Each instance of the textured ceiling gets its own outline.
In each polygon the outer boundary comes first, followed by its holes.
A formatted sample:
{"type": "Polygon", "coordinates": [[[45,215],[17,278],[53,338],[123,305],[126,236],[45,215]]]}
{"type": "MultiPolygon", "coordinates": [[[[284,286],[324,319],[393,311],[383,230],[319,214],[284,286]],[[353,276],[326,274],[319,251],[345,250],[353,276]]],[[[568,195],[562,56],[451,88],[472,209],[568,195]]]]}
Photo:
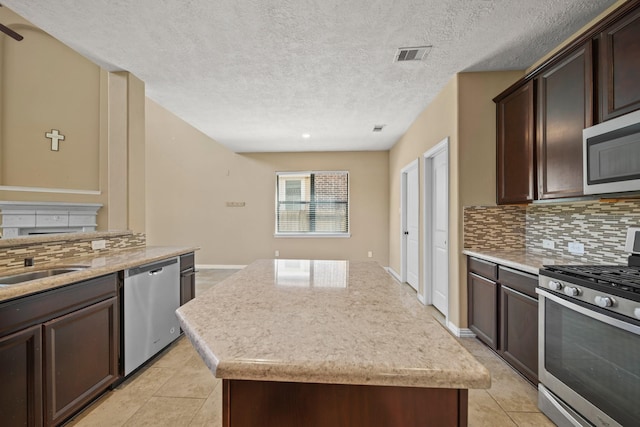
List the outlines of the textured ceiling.
{"type": "Polygon", "coordinates": [[[268,1],[252,0],[3,0],[3,4],[106,69],[130,71],[146,83],[146,95],[214,139],[237,152],[286,151],[385,150],[391,147],[456,72],[525,69],[616,1],[612,0],[285,0],[268,1]],[[433,45],[425,62],[394,63],[397,48],[433,45]],[[372,133],[373,126],[386,125],[382,132],[372,133]],[[309,132],[310,139],[300,137],[309,132]]]}

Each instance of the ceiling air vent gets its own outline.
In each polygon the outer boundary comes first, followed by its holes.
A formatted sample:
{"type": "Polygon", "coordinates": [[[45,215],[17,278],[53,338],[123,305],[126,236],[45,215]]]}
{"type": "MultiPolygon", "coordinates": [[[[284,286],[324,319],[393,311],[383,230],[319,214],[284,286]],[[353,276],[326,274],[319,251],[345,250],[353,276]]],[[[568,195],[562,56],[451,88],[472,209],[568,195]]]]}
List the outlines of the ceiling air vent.
{"type": "Polygon", "coordinates": [[[419,47],[415,47],[399,48],[396,54],[395,58],[395,62],[417,61],[421,61],[425,59],[432,47],[433,46],[421,46],[419,47]]]}

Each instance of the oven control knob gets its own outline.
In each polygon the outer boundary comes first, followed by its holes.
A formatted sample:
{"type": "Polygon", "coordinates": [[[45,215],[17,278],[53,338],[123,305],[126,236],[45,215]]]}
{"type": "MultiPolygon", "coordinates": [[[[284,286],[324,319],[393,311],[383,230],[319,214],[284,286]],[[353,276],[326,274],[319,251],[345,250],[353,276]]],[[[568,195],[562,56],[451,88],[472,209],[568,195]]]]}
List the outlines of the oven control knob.
{"type": "Polygon", "coordinates": [[[614,302],[613,298],[609,297],[596,296],[595,299],[595,303],[599,306],[604,308],[613,306],[614,302]]]}
{"type": "Polygon", "coordinates": [[[570,287],[568,286],[564,288],[564,293],[568,296],[577,296],[580,294],[580,290],[579,289],[575,287],[570,287]]]}
{"type": "Polygon", "coordinates": [[[561,290],[563,286],[560,282],[556,281],[549,281],[548,283],[548,287],[553,290],[557,291],[561,290]]]}

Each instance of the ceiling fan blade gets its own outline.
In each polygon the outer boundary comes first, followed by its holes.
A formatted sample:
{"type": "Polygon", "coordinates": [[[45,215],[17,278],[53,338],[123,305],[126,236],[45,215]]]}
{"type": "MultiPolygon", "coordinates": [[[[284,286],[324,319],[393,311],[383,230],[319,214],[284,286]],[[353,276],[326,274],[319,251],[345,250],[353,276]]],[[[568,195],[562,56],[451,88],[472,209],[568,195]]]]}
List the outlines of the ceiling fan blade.
{"type": "Polygon", "coordinates": [[[2,24],[0,24],[0,31],[1,31],[16,40],[19,41],[23,40],[24,37],[19,34],[11,29],[2,24]]]}

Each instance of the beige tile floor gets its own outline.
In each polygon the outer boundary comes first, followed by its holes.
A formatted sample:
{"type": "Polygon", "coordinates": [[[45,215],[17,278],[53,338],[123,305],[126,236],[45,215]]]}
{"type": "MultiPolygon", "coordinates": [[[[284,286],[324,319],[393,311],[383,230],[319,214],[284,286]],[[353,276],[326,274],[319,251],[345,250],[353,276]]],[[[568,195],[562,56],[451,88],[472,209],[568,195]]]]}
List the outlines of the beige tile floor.
{"type": "MultiPolygon", "coordinates": [[[[221,381],[213,377],[187,339],[182,337],[159,355],[148,365],[111,391],[107,392],[84,411],[68,422],[67,426],[165,426],[169,427],[186,426],[220,426],[222,422],[221,410],[222,392],[221,381]]],[[[493,385],[487,390],[469,390],[469,427],[536,427],[555,426],[537,408],[537,390],[521,377],[484,345],[475,339],[459,339],[463,346],[491,371],[493,385]]],[[[202,270],[196,275],[196,296],[233,273],[237,270],[202,270]]],[[[442,321],[442,315],[432,308],[435,317],[442,321]]]]}

